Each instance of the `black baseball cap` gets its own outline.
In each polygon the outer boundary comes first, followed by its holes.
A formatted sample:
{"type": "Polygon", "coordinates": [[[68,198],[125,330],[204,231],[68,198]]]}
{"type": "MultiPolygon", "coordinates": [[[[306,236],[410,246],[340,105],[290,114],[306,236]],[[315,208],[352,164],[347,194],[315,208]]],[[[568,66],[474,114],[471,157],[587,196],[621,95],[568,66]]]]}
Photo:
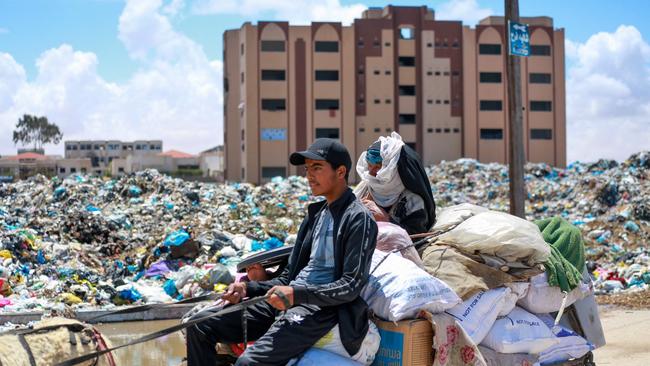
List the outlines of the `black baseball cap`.
{"type": "Polygon", "coordinates": [[[345,146],[336,140],[328,138],[318,138],[308,148],[306,151],[295,152],[290,155],[290,163],[293,165],[305,165],[305,159],[327,161],[335,169],[342,165],[346,167],[346,172],[349,172],[351,168],[351,158],[347,149],[345,146]]]}

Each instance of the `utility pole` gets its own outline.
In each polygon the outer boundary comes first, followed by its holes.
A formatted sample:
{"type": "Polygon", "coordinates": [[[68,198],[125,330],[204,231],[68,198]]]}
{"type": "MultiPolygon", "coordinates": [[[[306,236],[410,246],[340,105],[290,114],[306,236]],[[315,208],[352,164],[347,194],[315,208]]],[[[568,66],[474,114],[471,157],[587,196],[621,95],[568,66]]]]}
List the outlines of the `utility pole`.
{"type": "Polygon", "coordinates": [[[520,56],[510,55],[510,22],[519,22],[519,13],[518,0],[505,0],[505,33],[508,38],[507,71],[506,69],[507,81],[509,136],[509,173],[510,203],[510,213],[521,218],[525,218],[525,207],[526,189],[524,179],[524,167],[525,161],[523,147],[523,119],[521,89],[520,56]]]}

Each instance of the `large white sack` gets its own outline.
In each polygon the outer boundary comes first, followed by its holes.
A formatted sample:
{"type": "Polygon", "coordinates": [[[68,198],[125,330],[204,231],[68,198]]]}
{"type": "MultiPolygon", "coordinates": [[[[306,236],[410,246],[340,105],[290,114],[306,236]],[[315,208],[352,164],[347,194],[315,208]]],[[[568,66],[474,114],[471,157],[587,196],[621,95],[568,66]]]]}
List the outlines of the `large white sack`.
{"type": "MultiPolygon", "coordinates": [[[[526,295],[516,303],[523,308],[533,313],[547,313],[559,311],[563,300],[564,295],[562,291],[559,287],[548,285],[546,272],[530,278],[530,285],[526,295]]],[[[591,293],[591,287],[588,283],[581,282],[579,286],[575,288],[567,294],[567,299],[565,307],[572,305],[576,301],[582,299],[591,293]]]]}
{"type": "Polygon", "coordinates": [[[371,272],[367,284],[362,290],[361,295],[375,314],[384,320],[397,321],[415,317],[420,310],[424,310],[434,313],[442,312],[460,303],[461,300],[452,289],[443,282],[427,273],[412,262],[394,253],[385,253],[375,249],[372,260],[371,272]]]}
{"type": "Polygon", "coordinates": [[[479,252],[499,257],[509,262],[523,262],[532,266],[546,261],[550,254],[550,247],[544,240],[538,227],[533,223],[509,214],[493,211],[478,214],[469,218],[450,231],[442,234],[438,237],[438,243],[453,245],[466,252],[471,253],[479,252]]]}
{"type": "Polygon", "coordinates": [[[489,209],[468,203],[460,204],[442,208],[436,213],[436,222],[431,231],[445,231],[452,227],[461,223],[470,217],[480,213],[489,211],[489,209]]]}
{"type": "Polygon", "coordinates": [[[456,318],[465,331],[477,345],[483,340],[496,320],[503,306],[507,295],[512,291],[508,288],[501,287],[487,291],[481,291],[462,303],[448,310],[446,312],[456,318]]]}
{"type": "Polygon", "coordinates": [[[364,365],[370,365],[374,360],[380,344],[381,338],[378,330],[375,324],[371,321],[369,321],[369,328],[367,333],[358,352],[354,355],[350,357],[347,351],[344,347],[341,341],[340,333],[338,324],[317,342],[315,343],[313,347],[337,354],[344,357],[351,359],[364,365]]]}
{"type": "Polygon", "coordinates": [[[559,362],[566,361],[570,359],[582,357],[590,351],[596,348],[585,339],[573,331],[561,325],[554,326],[554,318],[547,314],[538,314],[538,317],[548,326],[559,341],[559,343],[550,347],[539,354],[539,363],[542,365],[547,365],[559,362]]]}
{"type": "Polygon", "coordinates": [[[497,320],[481,343],[483,345],[499,353],[518,353],[537,354],[560,342],[551,331],[547,325],[536,316],[519,307],[515,307],[515,309],[508,315],[497,320]]]}
{"type": "Polygon", "coordinates": [[[511,290],[505,295],[504,304],[498,315],[500,317],[508,315],[514,308],[517,304],[518,300],[525,297],[528,291],[529,283],[527,282],[513,282],[513,283],[504,284],[506,285],[504,286],[511,290]]]}
{"type": "Polygon", "coordinates": [[[376,249],[385,252],[391,252],[399,249],[402,256],[403,257],[414,262],[419,268],[424,268],[423,263],[416,249],[413,247],[405,248],[413,244],[408,232],[399,226],[388,222],[377,222],[378,230],[376,246],[376,249]]]}
{"type": "Polygon", "coordinates": [[[331,352],[316,348],[311,348],[300,357],[297,361],[293,360],[286,365],[303,366],[361,366],[362,364],[350,359],[331,352]]]}

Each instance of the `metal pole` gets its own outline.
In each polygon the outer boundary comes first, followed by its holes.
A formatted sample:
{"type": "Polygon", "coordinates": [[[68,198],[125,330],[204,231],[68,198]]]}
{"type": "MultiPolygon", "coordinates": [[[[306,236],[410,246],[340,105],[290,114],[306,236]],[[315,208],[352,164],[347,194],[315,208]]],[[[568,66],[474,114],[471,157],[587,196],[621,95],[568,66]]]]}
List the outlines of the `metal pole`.
{"type": "MultiPolygon", "coordinates": [[[[509,144],[510,209],[510,213],[521,218],[525,218],[525,203],[526,191],[524,179],[524,168],[525,160],[523,148],[523,120],[521,90],[521,86],[520,61],[518,56],[510,55],[509,40],[508,41],[507,68],[506,72],[508,85],[507,93],[508,97],[509,144]]],[[[509,39],[509,22],[519,22],[519,15],[518,0],[505,0],[505,26],[506,30],[505,34],[509,39]]]]}

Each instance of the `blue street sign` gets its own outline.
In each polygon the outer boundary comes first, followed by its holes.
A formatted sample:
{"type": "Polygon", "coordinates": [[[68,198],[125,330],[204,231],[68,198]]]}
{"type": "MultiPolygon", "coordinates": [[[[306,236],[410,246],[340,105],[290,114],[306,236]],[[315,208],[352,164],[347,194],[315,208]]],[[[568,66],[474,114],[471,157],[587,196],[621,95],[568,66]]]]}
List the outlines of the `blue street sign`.
{"type": "Polygon", "coordinates": [[[530,39],[527,24],[522,24],[513,22],[509,22],[509,54],[517,56],[529,56],[530,52],[530,39]]]}

